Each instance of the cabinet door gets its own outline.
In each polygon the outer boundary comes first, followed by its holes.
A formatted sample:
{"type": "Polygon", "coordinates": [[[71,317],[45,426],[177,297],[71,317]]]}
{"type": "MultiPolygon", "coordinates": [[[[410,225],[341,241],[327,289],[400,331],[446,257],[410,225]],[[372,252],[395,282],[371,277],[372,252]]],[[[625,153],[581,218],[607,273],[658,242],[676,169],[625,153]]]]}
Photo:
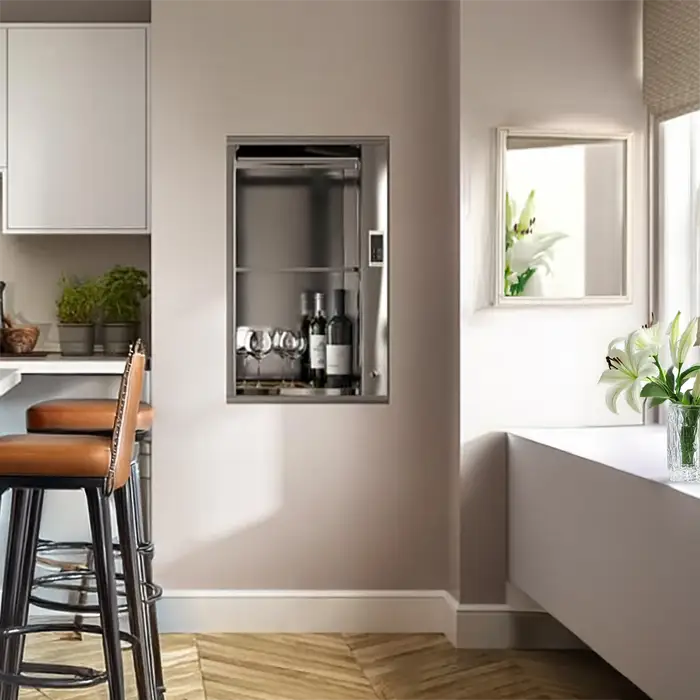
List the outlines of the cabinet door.
{"type": "Polygon", "coordinates": [[[144,232],[148,229],[147,98],[147,28],[91,27],[57,27],[9,28],[7,40],[8,158],[6,194],[5,229],[14,232],[144,232]]]}
{"type": "Polygon", "coordinates": [[[6,95],[7,65],[6,61],[7,55],[7,29],[0,29],[0,168],[6,167],[7,161],[6,137],[7,137],[6,121],[7,115],[6,104],[7,106],[6,95]]]}

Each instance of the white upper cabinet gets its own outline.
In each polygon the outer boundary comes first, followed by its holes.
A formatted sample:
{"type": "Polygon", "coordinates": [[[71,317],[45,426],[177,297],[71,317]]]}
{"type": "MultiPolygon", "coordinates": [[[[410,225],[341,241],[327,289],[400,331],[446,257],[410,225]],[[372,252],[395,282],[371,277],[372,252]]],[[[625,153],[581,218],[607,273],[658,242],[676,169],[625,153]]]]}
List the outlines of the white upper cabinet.
{"type": "Polygon", "coordinates": [[[7,138],[6,119],[7,114],[6,107],[6,68],[7,46],[7,29],[0,29],[0,168],[6,167],[7,159],[6,136],[7,138]]]}
{"type": "Polygon", "coordinates": [[[63,26],[7,28],[7,168],[3,213],[4,231],[12,233],[98,233],[103,232],[144,233],[149,229],[148,196],[148,93],[147,31],[145,27],[64,27],[63,26]]]}

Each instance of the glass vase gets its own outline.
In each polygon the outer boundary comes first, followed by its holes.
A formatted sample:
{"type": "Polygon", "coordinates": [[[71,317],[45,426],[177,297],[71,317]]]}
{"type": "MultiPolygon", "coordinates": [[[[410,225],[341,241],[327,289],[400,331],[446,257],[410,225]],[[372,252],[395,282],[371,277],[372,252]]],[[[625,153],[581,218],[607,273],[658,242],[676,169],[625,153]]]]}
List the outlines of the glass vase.
{"type": "Polygon", "coordinates": [[[667,458],[670,482],[700,482],[700,406],[688,406],[669,402],[667,418],[667,458]]]}

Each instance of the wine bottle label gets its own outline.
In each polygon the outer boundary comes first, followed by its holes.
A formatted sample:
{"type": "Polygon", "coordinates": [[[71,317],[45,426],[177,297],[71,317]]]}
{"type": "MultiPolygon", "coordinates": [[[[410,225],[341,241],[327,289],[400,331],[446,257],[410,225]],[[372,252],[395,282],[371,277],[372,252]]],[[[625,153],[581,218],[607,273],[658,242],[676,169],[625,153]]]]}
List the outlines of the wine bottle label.
{"type": "Polygon", "coordinates": [[[311,334],[309,344],[310,367],[313,369],[324,369],[326,366],[326,342],[325,335],[321,334],[311,334]]]}
{"type": "Polygon", "coordinates": [[[348,376],[351,375],[352,359],[352,351],[351,346],[345,345],[328,345],[326,349],[326,369],[328,375],[348,376]]]}

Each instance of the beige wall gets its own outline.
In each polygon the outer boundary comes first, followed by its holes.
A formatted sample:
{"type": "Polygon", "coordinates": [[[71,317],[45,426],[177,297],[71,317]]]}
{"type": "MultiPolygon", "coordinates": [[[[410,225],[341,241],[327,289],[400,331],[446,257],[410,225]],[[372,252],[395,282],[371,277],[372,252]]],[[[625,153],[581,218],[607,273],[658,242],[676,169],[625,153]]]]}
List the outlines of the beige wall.
{"type": "Polygon", "coordinates": [[[607,411],[597,379],[603,368],[608,341],[645,322],[647,315],[647,256],[644,147],[645,111],[641,101],[640,3],[634,1],[544,0],[470,0],[461,3],[461,120],[462,157],[461,284],[461,476],[462,484],[460,573],[461,601],[477,603],[501,602],[505,599],[506,557],[506,441],[494,433],[513,426],[579,426],[639,422],[639,416],[627,414],[616,417],[607,411]],[[632,233],[634,265],[631,305],[517,309],[489,309],[493,269],[495,126],[562,129],[583,128],[635,132],[632,233]]]}
{"type": "Polygon", "coordinates": [[[150,22],[151,0],[0,0],[0,22],[150,22]]]}
{"type": "Polygon", "coordinates": [[[152,14],[153,202],[153,396],[158,411],[154,435],[154,536],[158,543],[157,576],[168,589],[442,589],[448,585],[448,487],[457,467],[458,338],[456,229],[450,228],[447,117],[448,91],[447,2],[364,2],[155,1],[152,14]],[[228,134],[387,135],[391,138],[391,344],[392,397],[388,406],[226,405],[226,242],[225,139],[228,134]],[[434,338],[435,349],[427,353],[421,339],[434,338]]]}

